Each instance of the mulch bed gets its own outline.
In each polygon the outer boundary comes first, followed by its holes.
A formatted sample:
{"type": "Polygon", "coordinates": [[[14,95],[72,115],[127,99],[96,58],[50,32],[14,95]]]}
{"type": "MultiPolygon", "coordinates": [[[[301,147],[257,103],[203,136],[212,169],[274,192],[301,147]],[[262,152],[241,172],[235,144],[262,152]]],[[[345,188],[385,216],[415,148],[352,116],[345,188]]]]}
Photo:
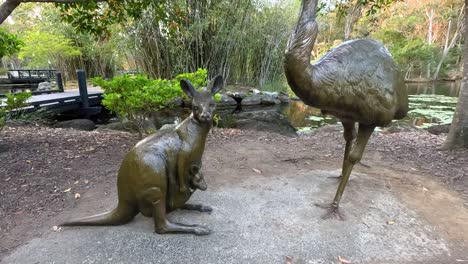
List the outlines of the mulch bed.
{"type": "MultiPolygon", "coordinates": [[[[139,139],[137,135],[121,132],[106,130],[87,132],[70,129],[51,128],[39,126],[23,126],[19,127],[9,127],[0,132],[0,258],[22,243],[42,234],[44,225],[50,225],[51,219],[62,211],[73,207],[76,201],[76,194],[85,193],[88,189],[115,186],[115,177],[123,156],[139,139]]],[[[389,134],[379,132],[373,135],[364,155],[363,164],[373,166],[383,166],[396,170],[414,171],[419,174],[437,176],[442,182],[447,183],[462,194],[468,200],[468,150],[438,151],[446,135],[433,135],[424,131],[389,134]]],[[[240,141],[262,149],[265,141],[278,147],[279,154],[276,160],[280,161],[285,153],[298,158],[297,160],[289,159],[298,166],[309,166],[313,163],[319,163],[321,157],[339,165],[343,153],[344,141],[340,125],[322,127],[311,135],[292,138],[270,133],[232,129],[215,129],[208,139],[207,148],[215,149],[223,145],[227,148],[235,148],[240,141]]],[[[276,153],[265,153],[276,156],[276,153]]]]}

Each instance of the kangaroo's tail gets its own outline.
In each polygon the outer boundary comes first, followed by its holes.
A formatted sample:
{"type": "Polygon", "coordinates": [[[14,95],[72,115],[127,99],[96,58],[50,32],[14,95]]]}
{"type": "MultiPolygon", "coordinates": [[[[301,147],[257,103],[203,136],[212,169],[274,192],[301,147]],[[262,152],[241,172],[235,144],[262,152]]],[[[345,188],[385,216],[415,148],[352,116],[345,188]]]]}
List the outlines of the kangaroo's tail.
{"type": "Polygon", "coordinates": [[[60,226],[98,226],[117,225],[121,225],[127,223],[133,219],[138,212],[135,208],[125,204],[119,203],[116,208],[109,212],[87,217],[82,218],[74,220],[60,224],[60,226]]]}

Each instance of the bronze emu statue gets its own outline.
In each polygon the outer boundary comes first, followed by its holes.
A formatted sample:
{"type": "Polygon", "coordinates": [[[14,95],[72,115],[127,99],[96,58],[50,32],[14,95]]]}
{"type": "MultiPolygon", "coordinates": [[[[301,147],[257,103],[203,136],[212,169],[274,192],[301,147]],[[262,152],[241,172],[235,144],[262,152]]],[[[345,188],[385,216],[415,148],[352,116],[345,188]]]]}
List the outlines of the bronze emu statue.
{"type": "Polygon", "coordinates": [[[316,205],[329,209],[323,218],[335,217],[341,220],[345,219],[338,210],[340,200],[354,165],[359,162],[369,139],[376,126],[387,126],[394,119],[400,119],[406,116],[408,109],[408,98],[401,74],[389,51],[378,41],[367,39],[359,39],[348,41],[336,47],[328,53],[315,64],[310,64],[311,52],[319,30],[315,18],[318,0],[303,0],[300,17],[294,31],[290,37],[287,46],[284,63],[286,77],[291,88],[302,101],[308,105],[322,109],[322,113],[334,115],[342,122],[346,144],[340,183],[333,201],[331,205],[316,205]],[[357,136],[355,128],[356,121],[359,125],[357,136]],[[357,137],[356,141],[353,147],[353,140],[357,137]]]}

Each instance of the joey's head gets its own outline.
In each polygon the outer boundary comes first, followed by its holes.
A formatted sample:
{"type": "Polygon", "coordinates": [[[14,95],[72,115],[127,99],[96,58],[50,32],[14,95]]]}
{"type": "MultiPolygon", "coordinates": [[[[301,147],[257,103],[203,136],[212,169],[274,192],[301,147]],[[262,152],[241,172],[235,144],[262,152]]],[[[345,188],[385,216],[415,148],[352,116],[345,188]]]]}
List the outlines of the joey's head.
{"type": "Polygon", "coordinates": [[[224,81],[222,76],[218,75],[212,79],[206,88],[203,88],[199,91],[196,90],[191,83],[187,80],[181,80],[180,84],[185,94],[192,99],[192,109],[193,117],[198,121],[202,123],[208,123],[212,122],[213,118],[213,114],[215,107],[214,95],[218,93],[224,86],[224,81]]]}
{"type": "Polygon", "coordinates": [[[204,176],[202,172],[200,171],[201,169],[201,164],[192,164],[191,168],[190,169],[190,176],[189,185],[190,189],[194,190],[199,189],[204,192],[207,188],[207,184],[204,178],[204,176]]]}

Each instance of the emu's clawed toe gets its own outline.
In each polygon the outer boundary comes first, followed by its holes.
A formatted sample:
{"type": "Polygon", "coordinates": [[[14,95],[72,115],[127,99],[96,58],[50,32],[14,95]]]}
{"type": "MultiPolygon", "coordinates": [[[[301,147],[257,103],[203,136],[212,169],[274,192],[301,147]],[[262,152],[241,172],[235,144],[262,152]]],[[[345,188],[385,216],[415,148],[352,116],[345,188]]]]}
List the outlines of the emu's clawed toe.
{"type": "Polygon", "coordinates": [[[321,218],[325,220],[326,219],[336,219],[342,221],[346,220],[345,219],[344,214],[340,212],[339,207],[335,206],[332,204],[325,204],[315,203],[315,205],[319,207],[327,210],[327,211],[321,218]]]}

